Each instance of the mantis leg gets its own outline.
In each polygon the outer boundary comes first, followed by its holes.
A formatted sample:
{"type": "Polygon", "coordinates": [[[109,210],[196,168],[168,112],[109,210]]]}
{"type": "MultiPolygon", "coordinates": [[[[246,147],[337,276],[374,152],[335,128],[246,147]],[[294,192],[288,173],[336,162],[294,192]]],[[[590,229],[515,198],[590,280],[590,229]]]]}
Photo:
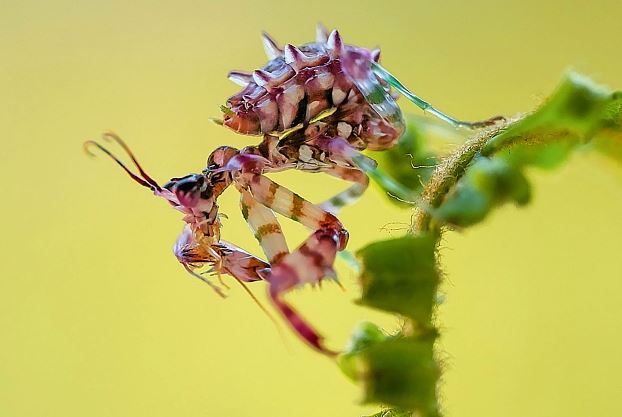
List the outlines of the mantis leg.
{"type": "Polygon", "coordinates": [[[449,124],[458,128],[462,127],[474,129],[492,125],[505,118],[498,116],[483,121],[469,122],[456,119],[440,111],[405,87],[397,78],[373,59],[370,54],[365,54],[360,51],[351,51],[342,55],[341,60],[344,71],[365,97],[368,102],[380,116],[394,123],[403,123],[400,110],[388,91],[378,82],[378,78],[384,81],[424,111],[429,113],[449,124]]]}
{"type": "Polygon", "coordinates": [[[377,167],[377,162],[371,158],[367,157],[358,150],[352,147],[345,139],[338,137],[333,137],[321,136],[312,140],[312,144],[327,152],[329,159],[335,162],[339,161],[347,163],[363,172],[366,176],[380,184],[385,189],[398,197],[408,199],[412,195],[410,190],[395,181],[390,177],[380,171],[377,167]]]}
{"type": "MultiPolygon", "coordinates": [[[[240,187],[249,191],[241,197],[246,205],[249,194],[259,204],[255,206],[255,210],[262,205],[302,224],[315,231],[295,251],[281,255],[271,265],[271,269],[261,274],[269,284],[268,293],[274,304],[295,331],[310,345],[317,350],[328,355],[336,354],[324,346],[322,336],[292,307],[283,298],[283,294],[291,289],[309,283],[318,283],[326,276],[335,277],[333,265],[337,251],[344,249],[347,242],[347,233],[336,217],[262,175],[247,173],[238,177],[240,187]]],[[[274,257],[279,253],[272,245],[262,245],[268,257],[274,257]]],[[[250,226],[257,232],[261,227],[258,223],[250,226]]],[[[251,219],[251,210],[249,209],[247,218],[251,219]]],[[[270,231],[274,230],[275,226],[269,226],[270,231]]],[[[254,219],[260,219],[258,214],[254,219]]]]}
{"type": "Polygon", "coordinates": [[[335,215],[342,207],[352,204],[365,192],[369,184],[369,178],[360,169],[340,166],[335,166],[325,171],[328,174],[345,180],[355,182],[350,187],[322,203],[320,205],[321,208],[335,215]]]}
{"type": "Polygon", "coordinates": [[[475,129],[493,125],[500,120],[504,120],[504,117],[500,116],[496,116],[485,120],[473,122],[462,121],[454,118],[440,111],[405,87],[396,77],[378,63],[372,61],[370,62],[373,73],[386,82],[395,89],[425,112],[429,113],[449,124],[455,127],[463,127],[473,129],[475,129]]]}
{"type": "Polygon", "coordinates": [[[261,272],[269,271],[270,265],[236,246],[225,241],[215,241],[205,236],[197,239],[189,226],[186,226],[174,245],[174,254],[185,269],[193,276],[207,283],[215,292],[224,297],[222,289],[208,279],[204,273],[196,272],[206,266],[212,267],[206,273],[223,274],[228,274],[242,282],[250,282],[262,280],[261,272]]]}
{"type": "MultiPolygon", "coordinates": [[[[224,291],[202,273],[196,271],[201,269],[206,265],[210,265],[211,269],[205,272],[215,275],[229,274],[238,282],[257,305],[276,326],[276,323],[270,313],[247,287],[245,283],[263,280],[263,276],[270,272],[270,265],[233,244],[223,241],[216,241],[213,236],[208,238],[204,235],[198,240],[187,225],[175,244],[174,251],[178,259],[187,272],[209,285],[220,297],[225,297],[224,291]]],[[[221,280],[221,285],[227,287],[221,280]]]]}
{"type": "Polygon", "coordinates": [[[338,244],[339,250],[343,249],[347,243],[348,235],[340,222],[335,216],[316,205],[311,203],[292,191],[274,182],[265,176],[251,173],[242,174],[242,178],[243,183],[257,201],[276,212],[284,216],[300,223],[312,230],[316,230],[329,229],[334,231],[338,234],[339,240],[338,244]]]}
{"type": "Polygon", "coordinates": [[[369,185],[369,179],[366,173],[375,170],[377,165],[376,161],[364,155],[352,146],[344,139],[338,136],[332,137],[321,135],[308,143],[326,152],[328,160],[332,161],[333,165],[321,171],[328,174],[354,183],[351,187],[320,204],[319,208],[333,214],[337,213],[341,207],[353,203],[362,195],[369,185]],[[348,165],[337,165],[339,163],[348,165]]]}
{"type": "Polygon", "coordinates": [[[241,194],[240,204],[243,216],[249,225],[255,236],[262,248],[268,260],[271,264],[276,262],[289,253],[289,250],[277,218],[271,210],[253,198],[249,191],[241,187],[237,187],[241,194]]]}
{"type": "Polygon", "coordinates": [[[217,248],[221,257],[221,262],[219,270],[215,270],[215,272],[226,273],[233,276],[238,280],[244,282],[254,282],[262,279],[262,274],[270,270],[270,265],[262,260],[252,255],[240,248],[228,242],[221,241],[217,248]]]}

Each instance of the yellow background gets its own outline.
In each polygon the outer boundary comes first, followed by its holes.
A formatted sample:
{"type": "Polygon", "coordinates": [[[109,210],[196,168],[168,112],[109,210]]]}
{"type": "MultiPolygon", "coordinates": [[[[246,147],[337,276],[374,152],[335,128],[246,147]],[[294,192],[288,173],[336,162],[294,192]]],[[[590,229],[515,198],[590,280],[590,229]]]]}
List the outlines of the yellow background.
{"type": "MultiPolygon", "coordinates": [[[[413,89],[449,113],[466,119],[527,110],[538,104],[570,65],[613,87],[622,88],[620,48],[622,7],[619,0],[590,2],[541,1],[317,1],[313,2],[121,1],[7,1],[0,8],[0,170],[3,185],[0,232],[0,417],[138,416],[358,416],[376,409],[357,405],[360,393],[329,361],[309,350],[287,331],[282,335],[237,286],[224,302],[197,280],[189,279],[170,252],[181,224],[179,215],[128,179],[107,159],[89,160],[81,150],[82,142],[112,128],[130,143],[149,172],[161,181],[202,169],[208,153],[221,143],[242,146],[256,140],[236,135],[208,122],[227,97],[239,89],[224,78],[229,69],[254,69],[265,62],[258,35],[265,28],[281,42],[302,43],[312,40],[316,21],[339,28],[347,43],[383,47],[383,63],[413,89]]],[[[536,201],[526,209],[502,208],[486,223],[462,233],[449,233],[443,241],[447,301],[439,312],[445,373],[440,393],[448,416],[610,416],[622,414],[622,318],[622,262],[619,249],[622,238],[622,177],[620,167],[584,153],[553,174],[531,173],[536,201]]],[[[394,319],[352,305],[357,293],[354,274],[340,264],[339,269],[346,293],[329,284],[320,291],[306,288],[290,298],[327,335],[330,346],[343,346],[354,323],[368,317],[390,328],[394,319]]],[[[382,226],[409,221],[410,211],[392,208],[375,189],[340,216],[351,232],[351,249],[391,235],[382,226]]],[[[326,176],[288,173],[276,178],[316,202],[344,186],[326,176]]],[[[239,213],[234,190],[222,198],[222,211],[230,215],[223,232],[227,239],[257,252],[258,248],[239,213]]],[[[306,231],[286,221],[291,247],[303,239],[306,231]]],[[[252,286],[263,297],[263,283],[252,286]]],[[[405,111],[418,111],[402,100],[405,111]]]]}

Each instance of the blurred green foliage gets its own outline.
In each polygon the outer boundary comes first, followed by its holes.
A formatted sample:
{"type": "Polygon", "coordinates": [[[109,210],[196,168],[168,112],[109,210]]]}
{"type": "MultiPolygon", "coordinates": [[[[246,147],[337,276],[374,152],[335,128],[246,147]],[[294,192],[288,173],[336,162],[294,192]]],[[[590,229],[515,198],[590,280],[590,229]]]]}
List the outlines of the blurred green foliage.
{"type": "MultiPolygon", "coordinates": [[[[430,148],[430,144],[422,128],[423,118],[410,118],[407,122],[406,131],[397,144],[388,150],[377,152],[369,152],[370,156],[378,162],[378,169],[395,182],[403,186],[406,191],[396,196],[405,201],[411,201],[419,194],[430,177],[438,160],[438,156],[430,148]]],[[[409,204],[391,197],[392,202],[399,205],[407,205],[409,204]]],[[[391,194],[396,191],[382,186],[383,182],[377,181],[384,190],[391,194]]]]}
{"type": "Polygon", "coordinates": [[[440,415],[436,394],[440,370],[433,349],[437,334],[432,321],[440,277],[436,255],[438,241],[444,225],[466,227],[480,222],[497,206],[506,202],[524,205],[529,202],[531,193],[525,170],[530,167],[552,169],[564,162],[577,149],[596,150],[622,161],[622,93],[612,93],[581,75],[570,73],[546,102],[535,112],[507,123],[502,129],[491,130],[490,136],[474,138],[472,147],[462,147],[445,159],[431,153],[418,129],[412,125],[398,146],[380,156],[381,174],[391,178],[378,184],[397,182],[409,188],[411,201],[427,202],[429,206],[420,206],[432,228],[413,226],[408,236],[372,243],[358,252],[362,267],[360,278],[362,294],[359,304],[397,314],[404,320],[402,331],[389,337],[372,323],[364,323],[357,328],[345,353],[340,357],[339,364],[344,373],[363,385],[365,402],[374,402],[395,408],[383,411],[373,417],[406,416],[414,415],[428,417],[440,415]],[[430,161],[437,161],[439,167],[435,173],[432,168],[416,169],[417,164],[430,165],[430,161]],[[436,174],[449,176],[446,181],[430,180],[436,174]]]}

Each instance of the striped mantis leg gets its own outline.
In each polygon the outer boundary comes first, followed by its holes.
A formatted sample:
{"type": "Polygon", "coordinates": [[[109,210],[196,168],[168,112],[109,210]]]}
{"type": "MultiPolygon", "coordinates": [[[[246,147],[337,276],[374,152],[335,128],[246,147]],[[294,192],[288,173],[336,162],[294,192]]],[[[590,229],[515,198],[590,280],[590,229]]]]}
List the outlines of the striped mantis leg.
{"type": "Polygon", "coordinates": [[[344,249],[347,243],[348,234],[336,217],[262,175],[251,173],[237,173],[235,180],[242,194],[242,210],[268,258],[272,260],[270,270],[262,274],[269,284],[268,293],[273,303],[292,327],[307,343],[320,352],[331,356],[335,353],[324,346],[323,337],[292,307],[283,299],[283,294],[292,289],[308,283],[316,283],[327,277],[335,277],[333,265],[337,251],[344,249]],[[299,222],[314,231],[294,252],[288,252],[284,238],[272,210],[284,216],[299,222]]]}
{"type": "Polygon", "coordinates": [[[360,169],[352,167],[335,166],[323,172],[327,174],[344,180],[355,183],[346,189],[320,204],[319,207],[328,212],[333,214],[337,214],[339,210],[345,206],[352,204],[358,200],[368,187],[369,183],[369,178],[360,169]]]}

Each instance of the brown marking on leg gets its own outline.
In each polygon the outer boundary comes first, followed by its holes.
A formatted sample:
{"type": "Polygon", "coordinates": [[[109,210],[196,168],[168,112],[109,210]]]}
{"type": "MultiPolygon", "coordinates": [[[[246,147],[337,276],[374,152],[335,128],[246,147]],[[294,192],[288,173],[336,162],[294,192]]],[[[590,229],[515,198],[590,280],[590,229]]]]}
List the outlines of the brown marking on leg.
{"type": "Polygon", "coordinates": [[[321,253],[312,249],[305,245],[303,245],[297,250],[306,257],[312,260],[314,266],[321,266],[326,263],[325,262],[325,256],[321,253]]]}
{"type": "Polygon", "coordinates": [[[268,192],[266,198],[265,205],[269,207],[274,202],[277,190],[280,186],[274,182],[270,182],[268,192]]]}
{"type": "Polygon", "coordinates": [[[279,263],[285,256],[289,254],[289,252],[278,252],[272,256],[272,259],[270,259],[270,263],[273,264],[279,263]]]}
{"type": "Polygon", "coordinates": [[[241,211],[244,219],[247,220],[248,220],[249,214],[249,205],[245,204],[244,200],[243,202],[242,200],[240,204],[241,206],[241,211]]]}
{"type": "MultiPolygon", "coordinates": [[[[246,208],[245,217],[249,225],[254,232],[255,237],[258,241],[267,257],[270,262],[274,259],[275,255],[283,252],[289,253],[281,228],[275,215],[269,208],[255,199],[249,190],[241,187],[237,187],[241,194],[241,203],[243,210],[246,208]]],[[[256,175],[249,180],[254,184],[258,183],[257,179],[261,177],[256,175]]],[[[263,195],[263,189],[259,183],[258,191],[258,195],[263,195]]]]}
{"type": "Polygon", "coordinates": [[[279,224],[275,223],[269,223],[271,224],[266,224],[259,226],[255,234],[259,236],[259,241],[261,237],[262,238],[267,235],[269,234],[276,233],[281,233],[281,229],[279,224]]]}
{"type": "Polygon", "coordinates": [[[297,221],[302,216],[304,207],[305,201],[302,197],[295,193],[293,193],[292,202],[291,214],[291,218],[295,221],[297,221]]]}

